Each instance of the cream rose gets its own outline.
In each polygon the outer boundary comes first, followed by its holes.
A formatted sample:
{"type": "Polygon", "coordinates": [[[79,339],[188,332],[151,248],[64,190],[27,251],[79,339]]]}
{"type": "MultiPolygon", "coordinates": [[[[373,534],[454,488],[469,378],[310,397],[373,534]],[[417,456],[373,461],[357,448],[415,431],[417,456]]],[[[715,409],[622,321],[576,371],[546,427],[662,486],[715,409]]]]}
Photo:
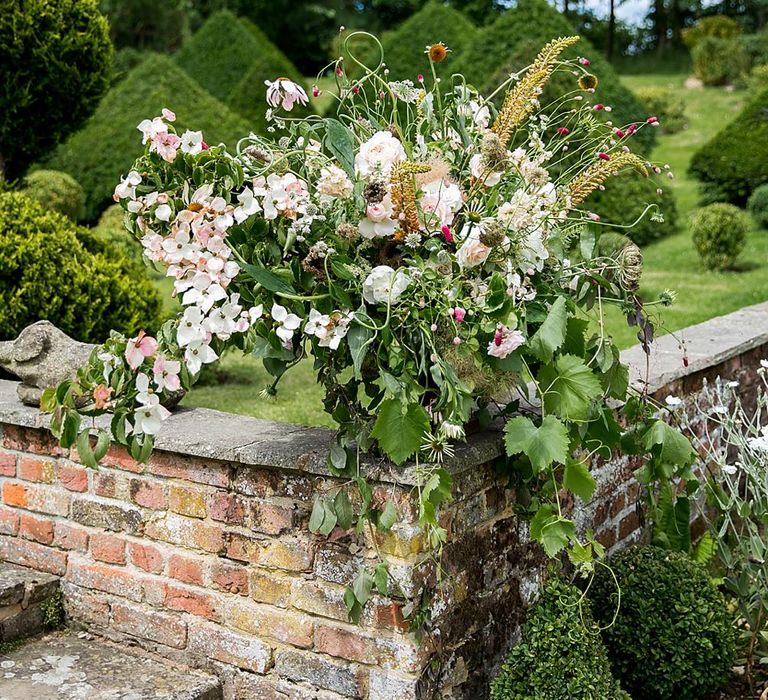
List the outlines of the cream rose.
{"type": "Polygon", "coordinates": [[[422,210],[427,213],[432,213],[437,216],[440,226],[451,226],[455,215],[463,205],[462,193],[459,187],[455,184],[445,180],[436,180],[424,185],[422,189],[424,193],[420,202],[422,210]]]}
{"type": "Polygon", "coordinates": [[[381,202],[368,204],[366,211],[366,218],[360,221],[359,226],[359,233],[365,238],[371,239],[379,237],[391,236],[395,231],[397,227],[397,221],[392,219],[393,211],[393,206],[391,198],[388,194],[381,202]]]}
{"type": "Polygon", "coordinates": [[[353,185],[351,181],[344,170],[335,165],[331,164],[322,168],[316,186],[318,192],[322,198],[329,198],[344,199],[350,197],[353,191],[353,185]]]}
{"type": "Polygon", "coordinates": [[[398,299],[411,282],[410,276],[402,269],[395,270],[389,266],[383,265],[373,268],[363,283],[363,296],[366,302],[370,304],[386,303],[395,304],[398,299]]]}
{"type": "Polygon", "coordinates": [[[479,228],[470,224],[466,224],[463,228],[460,234],[463,242],[456,253],[456,258],[459,266],[463,269],[475,267],[483,263],[488,257],[491,251],[490,247],[485,245],[479,240],[480,232],[479,228]]]}
{"type": "Polygon", "coordinates": [[[402,143],[388,131],[381,131],[376,133],[367,141],[362,144],[358,153],[355,158],[355,170],[358,175],[367,178],[375,174],[386,176],[390,174],[393,165],[406,159],[406,155],[402,143]]]}

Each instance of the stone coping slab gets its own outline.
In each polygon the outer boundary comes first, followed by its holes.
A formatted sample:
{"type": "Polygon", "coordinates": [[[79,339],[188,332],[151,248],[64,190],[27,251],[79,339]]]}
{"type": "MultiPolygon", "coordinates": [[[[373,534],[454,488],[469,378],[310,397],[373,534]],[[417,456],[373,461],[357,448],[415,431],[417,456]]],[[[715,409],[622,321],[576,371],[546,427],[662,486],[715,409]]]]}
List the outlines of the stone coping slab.
{"type": "Polygon", "coordinates": [[[64,634],[49,635],[26,644],[6,655],[0,655],[0,700],[156,700],[222,700],[222,691],[218,679],[198,671],[171,666],[142,653],[130,653],[122,647],[99,640],[90,640],[64,634]]]}
{"type": "MultiPolygon", "coordinates": [[[[203,408],[180,407],[175,408],[156,440],[156,449],[206,459],[302,471],[327,476],[326,456],[334,440],[333,430],[270,421],[203,408]]],[[[768,301],[687,328],[674,334],[660,337],[653,344],[648,366],[648,389],[651,393],[676,380],[717,365],[731,358],[768,343],[768,301]],[[678,338],[684,340],[689,363],[687,368],[682,363],[683,352],[678,338]]],[[[451,473],[460,473],[497,457],[503,449],[498,431],[485,431],[470,436],[468,442],[457,446],[455,457],[445,464],[451,473]]],[[[33,408],[21,404],[16,395],[16,382],[0,380],[0,423],[35,428],[47,427],[48,419],[33,408]]],[[[384,460],[365,457],[361,468],[368,477],[408,484],[416,483],[416,469],[412,464],[397,468],[384,460]]],[[[646,357],[639,345],[622,352],[622,359],[630,368],[630,381],[641,389],[646,376],[646,357]]]]}

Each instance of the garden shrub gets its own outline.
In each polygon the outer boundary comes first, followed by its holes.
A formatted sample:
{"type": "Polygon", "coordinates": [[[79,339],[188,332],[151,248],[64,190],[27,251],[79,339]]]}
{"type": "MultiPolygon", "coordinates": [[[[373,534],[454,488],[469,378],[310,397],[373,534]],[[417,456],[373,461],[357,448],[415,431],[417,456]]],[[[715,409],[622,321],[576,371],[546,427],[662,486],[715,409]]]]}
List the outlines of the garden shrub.
{"type": "Polygon", "coordinates": [[[11,180],[21,176],[29,165],[44,155],[63,139],[79,127],[96,107],[101,96],[108,86],[111,73],[112,51],[106,19],[100,14],[95,0],[0,0],[0,65],[2,69],[2,95],[0,99],[0,174],[11,180]]]}
{"type": "Polygon", "coordinates": [[[444,62],[436,65],[437,74],[449,77],[454,71],[454,64],[468,47],[478,42],[478,32],[473,23],[462,13],[435,0],[431,0],[418,12],[413,15],[394,30],[384,33],[381,38],[386,62],[390,70],[390,78],[397,80],[408,79],[416,83],[417,73],[429,74],[429,59],[424,52],[426,46],[442,41],[451,51],[444,62]]]}
{"type": "Polygon", "coordinates": [[[763,87],[762,91],[744,108],[737,118],[706,143],[693,156],[688,171],[700,180],[704,202],[726,201],[743,206],[754,189],[768,181],[768,120],[766,116],[768,108],[768,88],[763,87]]]}
{"type": "Polygon", "coordinates": [[[490,700],[599,700],[628,698],[612,675],[605,648],[586,601],[578,589],[557,576],[553,576],[545,584],[537,601],[529,610],[527,619],[522,629],[522,641],[512,649],[491,687],[490,700]]]}
{"type": "Polygon", "coordinates": [[[609,230],[624,232],[638,245],[642,246],[673,234],[679,229],[679,216],[673,190],[666,187],[660,178],[653,176],[643,178],[633,171],[609,179],[605,184],[605,189],[595,191],[582,206],[593,211],[599,215],[604,223],[609,225],[609,230]],[[657,204],[662,221],[653,209],[646,213],[636,226],[629,230],[617,227],[631,225],[640,217],[649,204],[657,204]],[[611,228],[609,224],[615,224],[617,228],[611,228]],[[662,195],[656,194],[660,187],[662,195]]]}
{"type": "Polygon", "coordinates": [[[667,551],[656,547],[630,547],[612,556],[608,563],[610,568],[598,566],[589,594],[595,619],[600,624],[612,667],[625,689],[637,700],[699,700],[720,687],[728,678],[735,652],[733,630],[723,596],[711,582],[704,568],[682,553],[667,551]],[[620,601],[617,592],[617,582],[621,592],[620,601]]]}
{"type": "Polygon", "coordinates": [[[758,93],[766,85],[768,85],[768,64],[764,65],[757,65],[753,67],[749,74],[745,77],[744,86],[748,94],[758,93]]]}
{"type": "Polygon", "coordinates": [[[744,247],[748,228],[748,223],[744,212],[734,205],[721,203],[716,203],[694,211],[690,218],[690,228],[693,242],[702,261],[708,269],[721,270],[731,267],[744,247]]]}
{"type": "Polygon", "coordinates": [[[751,67],[768,65],[768,29],[758,33],[745,35],[740,38],[740,42],[746,53],[751,67]]]}
{"type": "Polygon", "coordinates": [[[650,114],[659,117],[661,129],[665,133],[677,133],[686,127],[687,121],[685,115],[685,104],[679,91],[672,88],[649,86],[635,90],[635,94],[650,114]]]}
{"type": "Polygon", "coordinates": [[[106,0],[100,0],[101,9],[109,19],[110,35],[115,46],[120,49],[130,47],[144,51],[172,52],[179,49],[189,32],[189,4],[187,0],[106,0]]]}
{"type": "Polygon", "coordinates": [[[768,228],[768,183],[755,189],[748,201],[748,209],[757,224],[763,228],[768,228]]]}
{"type": "Polygon", "coordinates": [[[207,141],[213,145],[223,141],[233,146],[249,129],[247,122],[205,91],[169,58],[159,54],[151,54],[105,97],[96,112],[81,131],[71,137],[57,149],[43,167],[66,171],[80,182],[86,193],[85,220],[94,221],[105,203],[110,201],[116,185],[142,151],[141,140],[136,138],[136,126],[142,119],[155,117],[165,106],[177,113],[176,126],[180,133],[186,128],[202,131],[207,141]]]}
{"type": "Polygon", "coordinates": [[[695,26],[682,29],[682,35],[683,41],[687,47],[691,50],[706,38],[733,39],[741,35],[741,27],[737,21],[730,17],[722,15],[715,15],[702,18],[698,20],[695,26]]]}
{"type": "Polygon", "coordinates": [[[601,233],[597,242],[596,253],[601,256],[614,258],[627,246],[633,243],[632,239],[625,235],[614,231],[609,230],[601,233]]]}
{"type": "Polygon", "coordinates": [[[112,86],[124,79],[129,73],[134,68],[144,60],[150,52],[145,51],[130,47],[125,47],[116,51],[114,57],[112,79],[112,86]]]}
{"type": "Polygon", "coordinates": [[[81,219],[84,212],[85,195],[82,187],[72,176],[64,172],[52,170],[38,170],[24,178],[22,190],[26,195],[35,200],[47,208],[62,214],[74,221],[81,219]]]}
{"type": "MultiPolygon", "coordinates": [[[[139,265],[145,266],[146,259],[143,253],[144,249],[140,242],[125,227],[125,212],[120,205],[115,204],[104,210],[97,223],[90,231],[95,238],[119,250],[123,255],[139,265]]],[[[147,267],[148,274],[154,277],[162,277],[162,275],[151,267],[147,267]]]]}
{"type": "Polygon", "coordinates": [[[0,275],[0,339],[14,338],[24,327],[41,319],[47,319],[72,336],[82,341],[100,342],[107,338],[111,329],[133,334],[141,328],[154,329],[159,324],[160,297],[142,270],[109,244],[101,242],[60,214],[48,210],[19,191],[0,194],[0,275]]]}
{"type": "Polygon", "coordinates": [[[691,52],[694,74],[706,85],[714,86],[733,82],[749,69],[749,61],[746,51],[741,43],[737,40],[706,36],[694,46],[691,52]]]}
{"type": "MultiPolygon", "coordinates": [[[[452,72],[461,72],[482,92],[487,92],[498,85],[501,79],[529,65],[541,47],[553,37],[573,35],[578,33],[561,14],[544,0],[520,0],[515,8],[507,11],[488,27],[484,28],[480,40],[472,42],[450,67],[452,72]]],[[[610,105],[613,112],[601,113],[618,125],[634,122],[643,123],[650,113],[633,93],[622,84],[617,74],[608,61],[587,41],[583,39],[562,53],[564,59],[586,55],[591,61],[590,69],[601,81],[594,95],[587,95],[590,100],[610,105]]],[[[578,89],[575,77],[569,72],[557,71],[544,93],[545,104],[555,98],[578,89]]],[[[632,139],[637,149],[648,153],[655,140],[655,129],[642,127],[632,139]]]]}

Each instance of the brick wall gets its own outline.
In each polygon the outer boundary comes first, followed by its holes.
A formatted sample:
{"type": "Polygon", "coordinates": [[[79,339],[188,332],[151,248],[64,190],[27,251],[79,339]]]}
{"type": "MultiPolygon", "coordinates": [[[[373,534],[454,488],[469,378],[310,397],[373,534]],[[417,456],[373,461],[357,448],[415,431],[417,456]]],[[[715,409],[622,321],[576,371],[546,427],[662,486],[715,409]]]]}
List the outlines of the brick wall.
{"type": "MultiPolygon", "coordinates": [[[[0,558],[60,576],[70,619],[108,637],[132,642],[162,655],[219,674],[229,699],[410,700],[438,697],[479,700],[486,696],[488,677],[508,647],[538,584],[545,559],[527,539],[527,526],[513,515],[514,495],[496,475],[493,464],[501,449],[497,433],[473,436],[452,465],[455,499],[440,517],[449,534],[440,572],[426,554],[411,492],[416,477],[412,470],[369,461],[364,467],[377,492],[397,501],[403,519],[390,534],[360,537],[337,529],[329,538],[311,536],[307,527],[314,493],[339,483],[326,471],[324,458],[332,437],[328,431],[285,426],[203,410],[179,410],[169,422],[148,465],[139,465],[118,449],[111,449],[97,471],[86,469],[72,452],[62,450],[42,426],[38,413],[17,403],[12,382],[0,382],[0,558]],[[342,593],[375,546],[387,557],[404,596],[393,600],[374,595],[359,626],[348,623],[342,593]],[[426,594],[433,617],[420,643],[408,636],[403,608],[426,594]]],[[[694,397],[704,379],[720,375],[738,378],[749,391],[760,359],[768,353],[766,305],[739,312],[753,315],[729,320],[725,335],[709,324],[686,331],[691,361],[686,369],[672,340],[661,340],[647,376],[634,349],[626,353],[635,381],[649,381],[651,391],[662,400],[670,393],[694,397]]],[[[617,547],[642,537],[641,491],[631,475],[638,464],[619,457],[595,468],[600,488],[592,504],[573,504],[580,527],[592,527],[607,546],[617,547]]]]}

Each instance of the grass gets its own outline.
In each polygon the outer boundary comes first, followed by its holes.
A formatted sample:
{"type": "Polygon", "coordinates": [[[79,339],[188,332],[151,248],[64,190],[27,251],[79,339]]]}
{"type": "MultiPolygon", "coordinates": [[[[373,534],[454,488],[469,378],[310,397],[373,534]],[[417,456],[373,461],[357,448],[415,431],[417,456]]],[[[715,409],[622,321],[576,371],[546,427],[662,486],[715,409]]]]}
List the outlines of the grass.
{"type": "MultiPolygon", "coordinates": [[[[653,159],[669,164],[676,178],[667,185],[675,190],[683,222],[680,233],[644,248],[645,266],[641,295],[651,301],[666,289],[676,290],[678,298],[674,306],[664,310],[660,332],[674,331],[764,300],[768,300],[768,277],[765,267],[768,256],[768,231],[755,229],[749,233],[747,245],[736,269],[725,272],[707,272],[701,266],[687,230],[687,216],[697,205],[697,184],[687,173],[687,166],[695,150],[739,113],[745,93],[728,92],[721,88],[684,89],[685,74],[681,72],[649,75],[627,75],[624,79],[628,87],[667,86],[683,92],[689,128],[676,134],[660,135],[653,159]]],[[[322,408],[322,392],[314,377],[310,361],[304,362],[287,373],[280,384],[277,397],[270,399],[260,398],[259,392],[271,382],[259,361],[229,353],[185,399],[185,405],[206,407],[273,420],[311,425],[334,425],[322,408]]],[[[637,343],[634,333],[617,311],[610,309],[607,328],[621,348],[637,343]]],[[[332,79],[320,86],[324,89],[331,88],[332,79]]],[[[327,96],[325,106],[331,106],[327,96]]]]}

